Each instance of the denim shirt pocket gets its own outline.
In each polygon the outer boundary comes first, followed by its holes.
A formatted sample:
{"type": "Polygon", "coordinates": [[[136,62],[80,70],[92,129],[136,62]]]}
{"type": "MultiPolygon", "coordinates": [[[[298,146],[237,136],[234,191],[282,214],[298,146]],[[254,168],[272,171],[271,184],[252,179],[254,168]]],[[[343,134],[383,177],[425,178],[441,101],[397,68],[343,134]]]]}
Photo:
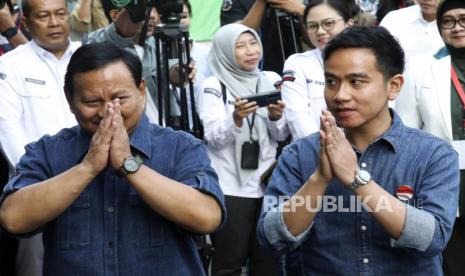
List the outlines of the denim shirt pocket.
{"type": "Polygon", "coordinates": [[[58,217],[56,222],[57,244],[58,249],[66,250],[69,249],[84,248],[88,246],[90,241],[90,215],[91,211],[90,204],[91,195],[79,195],[73,203],[63,214],[58,217]]]}
{"type": "Polygon", "coordinates": [[[163,218],[152,210],[138,194],[129,194],[129,203],[131,215],[130,218],[130,241],[133,246],[139,248],[145,248],[156,247],[164,245],[165,231],[165,223],[163,218]]]}

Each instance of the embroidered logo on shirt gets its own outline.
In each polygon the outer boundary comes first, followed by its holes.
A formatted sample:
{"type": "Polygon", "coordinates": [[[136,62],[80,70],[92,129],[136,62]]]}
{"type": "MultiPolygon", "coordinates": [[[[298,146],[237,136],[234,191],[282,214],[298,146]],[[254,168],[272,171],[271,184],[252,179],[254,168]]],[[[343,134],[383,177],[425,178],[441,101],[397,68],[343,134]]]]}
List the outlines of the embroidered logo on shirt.
{"type": "Polygon", "coordinates": [[[5,80],[7,76],[6,74],[2,73],[0,73],[0,79],[5,80]]]}
{"type": "Polygon", "coordinates": [[[414,195],[414,191],[412,187],[408,185],[400,185],[396,190],[396,197],[402,201],[406,201],[410,200],[413,196],[414,195]]]}
{"type": "Polygon", "coordinates": [[[219,98],[223,97],[222,96],[221,92],[215,89],[211,88],[205,88],[204,93],[212,94],[219,98]]]}
{"type": "Polygon", "coordinates": [[[311,84],[313,83],[317,85],[321,85],[324,86],[325,84],[325,82],[319,81],[318,80],[306,79],[307,84],[311,84]]]}
{"type": "Polygon", "coordinates": [[[33,79],[29,78],[25,78],[25,81],[28,82],[40,85],[45,85],[46,82],[42,80],[33,79]]]}

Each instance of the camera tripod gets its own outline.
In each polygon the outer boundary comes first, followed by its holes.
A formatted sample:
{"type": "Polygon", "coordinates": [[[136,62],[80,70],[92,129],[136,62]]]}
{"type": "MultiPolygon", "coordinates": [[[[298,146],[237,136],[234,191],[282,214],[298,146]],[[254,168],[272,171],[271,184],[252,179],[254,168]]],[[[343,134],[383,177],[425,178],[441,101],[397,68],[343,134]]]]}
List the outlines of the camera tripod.
{"type": "MultiPolygon", "coordinates": [[[[189,37],[188,27],[181,24],[176,19],[171,22],[156,26],[154,37],[155,41],[157,80],[157,88],[159,125],[166,126],[189,132],[199,139],[203,139],[203,130],[198,116],[196,110],[194,87],[192,81],[188,79],[189,69],[189,62],[191,61],[189,37]],[[170,58],[177,59],[179,67],[179,77],[177,83],[180,86],[174,85],[172,90],[170,86],[170,66],[169,62],[170,58]],[[171,121],[172,112],[171,108],[173,103],[179,105],[181,115],[178,122],[171,121]],[[180,94],[178,102],[176,99],[176,93],[179,88],[180,94]],[[185,86],[186,82],[188,85],[188,92],[185,86]],[[189,95],[189,102],[187,95],[189,95]]],[[[139,43],[141,46],[145,41],[150,14],[150,8],[147,8],[146,19],[142,31],[139,43]]]]}

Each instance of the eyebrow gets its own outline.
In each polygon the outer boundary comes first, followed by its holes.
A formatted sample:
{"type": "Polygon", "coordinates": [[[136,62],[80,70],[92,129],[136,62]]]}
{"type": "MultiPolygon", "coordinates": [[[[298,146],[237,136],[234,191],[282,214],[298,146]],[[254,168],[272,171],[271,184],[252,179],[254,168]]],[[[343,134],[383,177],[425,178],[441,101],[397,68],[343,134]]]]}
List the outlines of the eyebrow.
{"type": "MultiPolygon", "coordinates": [[[[343,76],[346,78],[362,78],[367,79],[369,78],[368,74],[364,73],[353,73],[343,76]]],[[[340,79],[340,77],[336,76],[336,75],[329,72],[325,72],[324,75],[327,78],[331,78],[340,79]]]]}
{"type": "Polygon", "coordinates": [[[369,78],[368,74],[364,73],[352,73],[347,76],[348,77],[363,78],[369,78]]]}

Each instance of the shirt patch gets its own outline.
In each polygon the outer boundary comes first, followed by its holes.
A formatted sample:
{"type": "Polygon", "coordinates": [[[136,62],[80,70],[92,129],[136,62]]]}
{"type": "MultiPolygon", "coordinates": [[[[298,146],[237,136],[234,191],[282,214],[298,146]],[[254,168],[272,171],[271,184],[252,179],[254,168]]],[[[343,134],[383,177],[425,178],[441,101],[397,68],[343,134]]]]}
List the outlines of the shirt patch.
{"type": "Polygon", "coordinates": [[[28,82],[41,85],[45,85],[46,82],[42,80],[33,79],[29,78],[25,78],[25,81],[28,82]]]}
{"type": "Polygon", "coordinates": [[[283,82],[283,80],[280,80],[274,83],[275,88],[280,89],[283,82]]]}
{"type": "Polygon", "coordinates": [[[285,81],[294,82],[295,80],[295,71],[289,70],[285,71],[284,70],[283,75],[282,82],[287,82],[285,81]]]}
{"type": "Polygon", "coordinates": [[[283,76],[295,76],[295,74],[296,72],[292,70],[287,70],[283,72],[283,76]]]}
{"type": "Polygon", "coordinates": [[[0,73],[0,79],[5,80],[7,76],[6,74],[2,73],[0,73]]]}
{"type": "Polygon", "coordinates": [[[204,93],[212,94],[219,98],[223,97],[222,96],[221,92],[215,89],[211,88],[205,88],[204,93]]]}

